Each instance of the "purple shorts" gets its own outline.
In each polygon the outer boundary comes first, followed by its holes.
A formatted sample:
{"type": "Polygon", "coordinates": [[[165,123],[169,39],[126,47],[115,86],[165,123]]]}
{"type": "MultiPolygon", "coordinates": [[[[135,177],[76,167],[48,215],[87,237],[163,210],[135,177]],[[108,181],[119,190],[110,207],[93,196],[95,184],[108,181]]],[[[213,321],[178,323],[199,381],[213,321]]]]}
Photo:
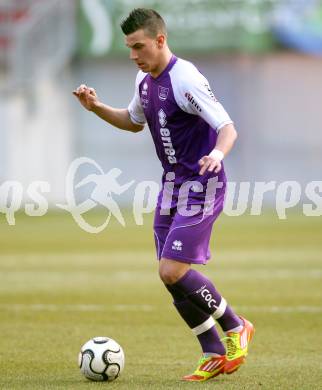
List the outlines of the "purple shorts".
{"type": "Polygon", "coordinates": [[[225,192],[223,191],[215,198],[211,212],[206,212],[202,209],[195,216],[185,216],[181,215],[176,208],[172,208],[170,215],[160,215],[161,209],[159,204],[155,210],[154,227],[154,232],[157,257],[159,260],[163,257],[185,263],[206,264],[210,257],[209,243],[213,224],[221,212],[223,208],[225,192]]]}

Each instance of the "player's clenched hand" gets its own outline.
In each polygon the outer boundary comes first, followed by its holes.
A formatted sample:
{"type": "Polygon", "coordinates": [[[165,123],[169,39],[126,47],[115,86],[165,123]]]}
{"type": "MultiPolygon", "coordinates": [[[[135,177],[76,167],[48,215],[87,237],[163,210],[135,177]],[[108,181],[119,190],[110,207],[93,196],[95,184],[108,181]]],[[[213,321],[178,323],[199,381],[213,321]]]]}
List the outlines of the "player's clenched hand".
{"type": "Polygon", "coordinates": [[[199,172],[199,175],[203,175],[206,171],[218,173],[221,169],[222,165],[221,166],[221,162],[224,156],[222,152],[218,149],[214,149],[209,155],[205,156],[204,156],[199,160],[199,164],[201,168],[199,172]]]}
{"type": "Polygon", "coordinates": [[[92,110],[96,107],[99,102],[98,97],[95,90],[92,88],[88,87],[84,84],[81,84],[77,89],[73,91],[73,94],[77,97],[80,102],[86,109],[90,111],[92,110]]]}

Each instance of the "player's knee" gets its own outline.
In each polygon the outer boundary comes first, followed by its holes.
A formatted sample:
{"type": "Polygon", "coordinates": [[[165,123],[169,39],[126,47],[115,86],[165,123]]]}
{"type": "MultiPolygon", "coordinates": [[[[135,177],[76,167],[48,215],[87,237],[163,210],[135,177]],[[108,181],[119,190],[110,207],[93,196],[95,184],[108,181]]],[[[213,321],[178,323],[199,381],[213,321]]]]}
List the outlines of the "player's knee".
{"type": "Polygon", "coordinates": [[[178,279],[179,279],[177,274],[170,269],[162,268],[160,268],[159,271],[159,276],[163,283],[170,285],[176,283],[178,279]]]}
{"type": "Polygon", "coordinates": [[[159,269],[159,275],[163,283],[170,285],[175,283],[186,273],[189,268],[189,266],[185,264],[185,265],[176,266],[173,264],[165,263],[161,263],[159,269]]]}

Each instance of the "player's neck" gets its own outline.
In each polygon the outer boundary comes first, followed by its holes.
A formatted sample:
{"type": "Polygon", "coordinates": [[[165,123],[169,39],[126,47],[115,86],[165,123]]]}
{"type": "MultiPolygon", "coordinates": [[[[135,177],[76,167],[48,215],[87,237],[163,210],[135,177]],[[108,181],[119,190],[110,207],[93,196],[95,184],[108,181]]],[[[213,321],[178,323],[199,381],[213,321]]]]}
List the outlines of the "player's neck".
{"type": "Polygon", "coordinates": [[[153,78],[157,78],[164,70],[168,65],[171,59],[172,55],[172,54],[169,48],[162,53],[162,54],[157,67],[153,70],[150,73],[153,78]]]}

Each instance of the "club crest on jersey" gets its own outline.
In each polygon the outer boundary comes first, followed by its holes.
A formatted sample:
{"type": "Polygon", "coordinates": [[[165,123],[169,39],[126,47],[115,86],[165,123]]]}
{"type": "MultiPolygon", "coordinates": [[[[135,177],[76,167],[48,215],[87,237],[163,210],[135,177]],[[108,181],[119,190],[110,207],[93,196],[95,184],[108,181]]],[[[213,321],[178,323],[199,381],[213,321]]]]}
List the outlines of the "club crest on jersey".
{"type": "Polygon", "coordinates": [[[162,110],[164,109],[160,109],[158,112],[159,122],[161,126],[161,127],[165,127],[166,123],[167,125],[166,115],[164,111],[162,110]]]}
{"type": "Polygon", "coordinates": [[[158,86],[158,95],[160,100],[165,101],[167,98],[169,90],[170,89],[162,86],[158,86]]]}

